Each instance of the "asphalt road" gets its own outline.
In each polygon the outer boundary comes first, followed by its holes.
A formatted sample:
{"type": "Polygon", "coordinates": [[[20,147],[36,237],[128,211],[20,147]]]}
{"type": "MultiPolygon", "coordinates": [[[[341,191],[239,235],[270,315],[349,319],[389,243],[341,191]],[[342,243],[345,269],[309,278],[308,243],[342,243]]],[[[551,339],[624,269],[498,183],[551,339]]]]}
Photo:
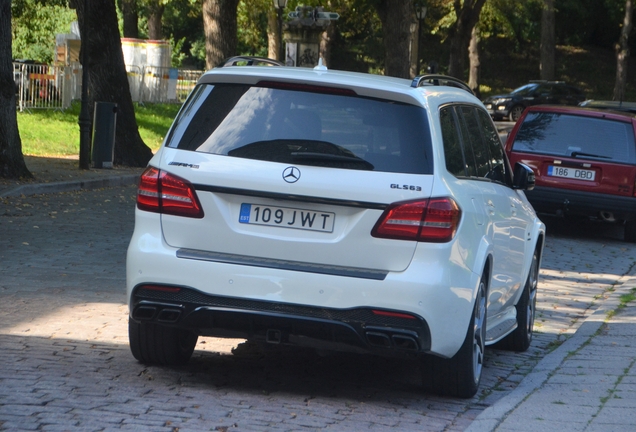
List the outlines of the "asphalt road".
{"type": "Polygon", "coordinates": [[[481,411],[509,393],[544,355],[562,343],[598,305],[636,261],[636,246],[621,242],[621,228],[591,223],[574,225],[547,219],[549,234],[543,259],[535,339],[529,351],[517,354],[489,348],[481,389],[477,396],[468,400],[436,397],[419,391],[420,372],[414,362],[340,354],[322,357],[311,351],[269,350],[265,353],[238,340],[201,338],[191,362],[182,368],[147,367],[134,361],[127,344],[127,307],[125,303],[125,253],[133,227],[135,186],[0,199],[0,430],[150,430],[285,431],[390,429],[416,431],[463,431],[481,411]]]}

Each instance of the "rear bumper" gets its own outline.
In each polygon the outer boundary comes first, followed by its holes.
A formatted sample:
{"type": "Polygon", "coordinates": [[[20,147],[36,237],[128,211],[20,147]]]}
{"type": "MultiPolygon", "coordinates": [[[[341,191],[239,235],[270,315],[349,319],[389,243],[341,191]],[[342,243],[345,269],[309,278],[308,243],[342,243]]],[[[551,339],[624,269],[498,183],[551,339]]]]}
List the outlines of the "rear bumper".
{"type": "Polygon", "coordinates": [[[133,289],[131,300],[131,318],[137,322],[149,322],[187,329],[199,335],[248,339],[257,342],[302,346],[320,349],[357,352],[369,352],[382,355],[406,355],[430,350],[431,338],[428,326],[424,320],[411,314],[409,318],[393,314],[378,314],[369,308],[334,309],[239,298],[210,295],[191,288],[174,286],[140,285],[133,289]]]}
{"type": "Polygon", "coordinates": [[[537,212],[544,213],[598,217],[603,215],[607,216],[610,215],[616,220],[632,220],[636,219],[636,197],[631,197],[584,192],[564,189],[552,188],[537,186],[534,190],[525,192],[526,196],[537,212]]]}

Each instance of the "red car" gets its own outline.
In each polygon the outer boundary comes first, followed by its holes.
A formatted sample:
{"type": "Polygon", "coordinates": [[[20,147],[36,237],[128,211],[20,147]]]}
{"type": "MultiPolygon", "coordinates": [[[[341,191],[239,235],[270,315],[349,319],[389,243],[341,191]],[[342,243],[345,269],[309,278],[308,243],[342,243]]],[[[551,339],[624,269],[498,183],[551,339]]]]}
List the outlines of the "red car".
{"type": "Polygon", "coordinates": [[[534,190],[526,192],[527,197],[537,212],[554,214],[562,216],[592,217],[611,222],[625,224],[625,241],[636,242],[636,114],[611,110],[564,106],[544,106],[529,107],[518,121],[508,137],[505,148],[512,165],[518,162],[528,165],[535,173],[536,185],[534,190]]]}

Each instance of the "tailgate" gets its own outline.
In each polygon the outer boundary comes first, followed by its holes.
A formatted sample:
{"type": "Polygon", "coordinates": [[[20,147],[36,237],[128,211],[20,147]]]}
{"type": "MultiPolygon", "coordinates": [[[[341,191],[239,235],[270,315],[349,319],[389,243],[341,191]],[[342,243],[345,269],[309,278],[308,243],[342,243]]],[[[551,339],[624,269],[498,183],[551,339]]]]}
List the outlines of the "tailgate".
{"type": "Polygon", "coordinates": [[[189,181],[194,185],[205,215],[201,220],[162,214],[162,228],[165,241],[172,247],[217,255],[226,254],[253,259],[281,260],[315,265],[338,266],[386,271],[402,271],[408,267],[416,247],[416,242],[373,238],[370,234],[386,205],[393,202],[428,197],[432,188],[432,176],[294,165],[295,171],[288,164],[166,149],[160,167],[189,181]],[[395,189],[391,184],[404,184],[417,185],[419,191],[395,189]],[[299,179],[291,184],[283,178],[290,174],[299,179]]]}

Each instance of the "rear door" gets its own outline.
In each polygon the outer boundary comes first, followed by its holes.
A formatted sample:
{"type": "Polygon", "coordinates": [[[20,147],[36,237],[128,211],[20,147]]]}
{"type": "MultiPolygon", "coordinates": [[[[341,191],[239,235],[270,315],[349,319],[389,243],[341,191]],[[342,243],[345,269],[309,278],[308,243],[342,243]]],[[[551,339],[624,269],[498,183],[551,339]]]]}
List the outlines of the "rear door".
{"type": "Polygon", "coordinates": [[[462,118],[462,133],[466,146],[473,157],[471,161],[475,166],[476,177],[482,196],[482,201],[491,229],[488,230],[494,245],[493,273],[489,293],[489,308],[493,315],[505,310],[512,300],[512,296],[522,282],[522,271],[524,267],[525,240],[529,222],[523,204],[514,190],[507,185],[506,173],[508,169],[505,162],[502,146],[496,130],[486,113],[474,107],[460,107],[462,118]]]}
{"type": "Polygon", "coordinates": [[[529,221],[526,208],[520,200],[516,192],[507,185],[508,174],[502,146],[497,133],[487,113],[477,107],[464,105],[442,107],[440,114],[444,136],[445,157],[447,170],[459,179],[463,191],[472,194],[472,201],[478,211],[473,213],[477,218],[476,225],[487,225],[483,229],[493,247],[493,266],[488,301],[488,314],[494,316],[504,312],[512,300],[512,295],[521,282],[525,242],[525,233],[529,221]]]}

